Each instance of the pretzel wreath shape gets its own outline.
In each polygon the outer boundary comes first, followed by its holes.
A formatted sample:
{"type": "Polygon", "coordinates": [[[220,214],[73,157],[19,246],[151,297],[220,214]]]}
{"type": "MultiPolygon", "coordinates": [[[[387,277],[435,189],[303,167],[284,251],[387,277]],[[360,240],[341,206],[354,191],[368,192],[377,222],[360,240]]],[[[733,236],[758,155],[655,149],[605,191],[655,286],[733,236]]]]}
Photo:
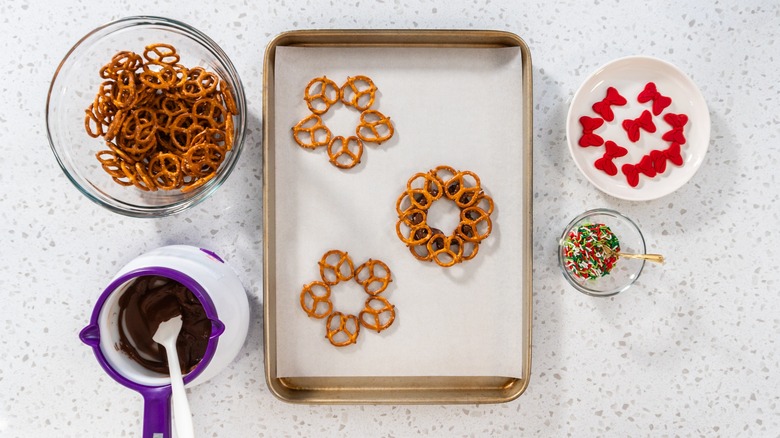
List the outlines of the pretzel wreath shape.
{"type": "Polygon", "coordinates": [[[339,250],[328,250],[318,262],[321,279],[304,285],[300,294],[300,306],[309,317],[317,319],[327,318],[325,325],[326,337],[334,347],[344,347],[356,343],[362,326],[378,333],[388,328],[396,319],[396,308],[385,298],[378,295],[385,291],[392,280],[392,275],[388,266],[380,260],[370,259],[356,268],[347,252],[339,250]],[[361,285],[368,297],[362,310],[356,315],[348,314],[335,310],[332,298],[332,287],[352,279],[361,285]]]}
{"type": "Polygon", "coordinates": [[[407,246],[414,257],[422,261],[432,261],[445,268],[474,258],[479,250],[479,245],[492,233],[492,224],[491,215],[494,209],[493,199],[483,191],[478,174],[467,170],[459,171],[449,166],[439,166],[429,171],[413,175],[407,182],[406,190],[402,192],[396,203],[398,218],[396,225],[397,236],[407,246]],[[450,235],[428,224],[428,212],[431,206],[440,199],[446,199],[454,203],[460,210],[459,222],[450,235]]]}
{"type": "MultiPolygon", "coordinates": [[[[359,75],[349,78],[341,87],[325,76],[314,78],[306,86],[303,99],[311,113],[292,127],[294,141],[304,149],[316,149],[325,145],[330,163],[339,169],[351,169],[359,164],[364,150],[364,143],[374,143],[378,145],[390,139],[394,134],[395,129],[389,117],[371,108],[375,104],[378,88],[368,76],[359,75]],[[333,135],[321,117],[332,107],[340,103],[347,107],[353,108],[360,112],[360,119],[352,136],[333,135]]],[[[98,120],[85,120],[85,125],[101,127],[98,120]]]]}

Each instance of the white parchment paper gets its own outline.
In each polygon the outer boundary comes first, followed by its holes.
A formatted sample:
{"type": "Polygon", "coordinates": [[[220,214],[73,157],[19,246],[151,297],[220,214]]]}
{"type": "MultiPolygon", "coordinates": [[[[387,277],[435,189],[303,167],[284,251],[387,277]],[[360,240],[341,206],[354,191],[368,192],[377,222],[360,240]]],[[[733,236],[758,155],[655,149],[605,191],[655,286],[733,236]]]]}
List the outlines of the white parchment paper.
{"type": "MultiPolygon", "coordinates": [[[[446,48],[302,48],[278,47],[275,64],[275,105],[276,249],[276,296],[277,376],[282,377],[323,376],[497,376],[522,377],[523,315],[521,256],[523,243],[522,190],[522,60],[519,48],[476,49],[446,48]],[[415,260],[396,235],[396,200],[412,175],[443,164],[476,172],[495,203],[492,234],[482,243],[477,258],[448,269],[415,260]],[[371,76],[380,91],[373,107],[391,118],[396,130],[395,137],[379,146],[367,144],[360,166],[345,172],[330,165],[324,148],[312,151],[299,147],[292,138],[291,127],[309,114],[302,92],[312,78],[325,75],[341,85],[349,75],[371,76]],[[382,295],[397,307],[397,318],[392,327],[380,334],[363,329],[357,344],[343,348],[332,347],[325,337],[325,320],[310,319],[298,305],[302,285],[319,279],[318,260],[329,249],[347,250],[357,266],[371,257],[385,261],[393,272],[393,283],[382,295]]],[[[366,296],[354,282],[332,288],[335,308],[345,313],[359,313],[366,296]]],[[[338,104],[323,117],[335,135],[353,135],[359,116],[358,111],[338,104]]],[[[458,213],[442,201],[437,215],[430,214],[446,232],[458,213]]]]}

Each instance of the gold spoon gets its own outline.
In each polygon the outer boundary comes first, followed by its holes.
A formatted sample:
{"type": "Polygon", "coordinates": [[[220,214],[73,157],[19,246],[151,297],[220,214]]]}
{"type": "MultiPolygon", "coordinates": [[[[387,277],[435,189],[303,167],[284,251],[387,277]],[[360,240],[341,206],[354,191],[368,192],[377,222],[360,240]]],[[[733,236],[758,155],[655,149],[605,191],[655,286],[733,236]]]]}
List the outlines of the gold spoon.
{"type": "Polygon", "coordinates": [[[607,245],[600,245],[608,255],[616,257],[647,260],[648,261],[663,264],[665,260],[663,255],[659,254],[629,254],[615,251],[607,245]]]}

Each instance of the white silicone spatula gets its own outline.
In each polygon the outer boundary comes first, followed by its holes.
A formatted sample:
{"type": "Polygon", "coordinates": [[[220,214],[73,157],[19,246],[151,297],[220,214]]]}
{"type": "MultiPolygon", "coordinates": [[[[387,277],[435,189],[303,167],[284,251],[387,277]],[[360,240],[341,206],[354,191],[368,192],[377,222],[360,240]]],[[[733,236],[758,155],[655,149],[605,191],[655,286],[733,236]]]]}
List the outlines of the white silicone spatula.
{"type": "Polygon", "coordinates": [[[171,381],[172,395],[172,410],[174,418],[174,423],[178,438],[193,438],[194,436],[191,413],[187,399],[176,348],[176,341],[182,327],[182,316],[179,315],[160,324],[152,339],[165,348],[169,367],[169,373],[171,381]]]}

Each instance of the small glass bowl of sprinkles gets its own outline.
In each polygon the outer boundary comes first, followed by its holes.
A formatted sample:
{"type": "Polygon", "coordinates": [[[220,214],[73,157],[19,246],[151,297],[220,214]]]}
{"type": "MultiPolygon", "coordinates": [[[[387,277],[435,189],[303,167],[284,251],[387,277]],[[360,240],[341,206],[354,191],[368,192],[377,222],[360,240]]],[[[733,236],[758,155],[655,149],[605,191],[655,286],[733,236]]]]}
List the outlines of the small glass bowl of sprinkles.
{"type": "Polygon", "coordinates": [[[559,265],[567,281],[577,290],[588,295],[604,297],[611,296],[626,290],[637,280],[646,262],[640,259],[618,258],[616,252],[640,254],[647,253],[644,238],[638,227],[631,219],[616,211],[608,209],[593,209],[580,214],[567,225],[560,238],[558,255],[559,265]]]}

